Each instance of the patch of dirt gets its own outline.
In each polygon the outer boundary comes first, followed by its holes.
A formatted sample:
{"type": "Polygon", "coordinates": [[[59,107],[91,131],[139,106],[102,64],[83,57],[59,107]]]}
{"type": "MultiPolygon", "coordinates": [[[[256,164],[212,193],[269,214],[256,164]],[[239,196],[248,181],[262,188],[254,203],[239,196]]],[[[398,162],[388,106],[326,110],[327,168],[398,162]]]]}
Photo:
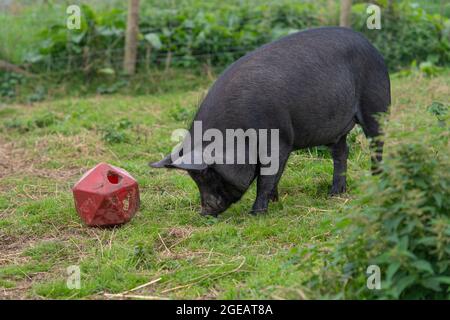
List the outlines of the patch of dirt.
{"type": "MultiPolygon", "coordinates": [[[[26,240],[14,236],[10,236],[2,233],[0,233],[0,268],[9,265],[19,265],[26,264],[29,260],[29,258],[22,255],[25,245],[26,240]]],[[[20,281],[15,282],[15,286],[12,288],[6,288],[0,287],[0,300],[11,299],[25,299],[29,288],[33,285],[28,278],[20,281]]]]}
{"type": "MultiPolygon", "coordinates": [[[[29,264],[32,258],[23,254],[26,250],[34,247],[38,244],[48,241],[49,242],[70,242],[75,245],[73,258],[75,264],[83,252],[82,245],[76,243],[71,235],[62,234],[57,237],[45,238],[36,238],[24,236],[19,237],[5,234],[0,232],[0,267],[10,266],[19,266],[29,264]]],[[[17,299],[31,299],[32,290],[33,284],[48,280],[52,278],[56,275],[63,274],[64,270],[60,263],[55,263],[49,271],[43,272],[27,273],[23,279],[9,279],[15,286],[11,288],[5,288],[0,286],[0,300],[17,299]]],[[[32,299],[39,299],[43,297],[33,295],[32,299]]]]}
{"type": "Polygon", "coordinates": [[[188,237],[192,234],[193,230],[192,228],[180,227],[176,227],[169,229],[167,234],[171,237],[181,239],[179,238],[184,238],[188,237]]]}
{"type": "Polygon", "coordinates": [[[0,267],[2,266],[14,264],[19,264],[23,263],[28,260],[21,256],[22,250],[23,247],[19,241],[11,240],[11,238],[4,237],[0,234],[0,255],[1,253],[0,262],[0,267]]]}
{"type": "Polygon", "coordinates": [[[11,265],[18,265],[26,263],[30,259],[23,255],[22,256],[23,251],[30,247],[35,243],[37,239],[25,236],[20,237],[6,234],[0,231],[0,266],[11,265]]]}
{"type": "MultiPolygon", "coordinates": [[[[33,274],[27,274],[28,278],[24,280],[17,282],[15,287],[11,288],[0,288],[0,300],[25,300],[30,299],[31,288],[32,288],[34,284],[43,280],[49,278],[50,272],[38,272],[33,274]]],[[[44,299],[41,297],[37,296],[33,296],[33,299],[44,299]]]]}
{"type": "Polygon", "coordinates": [[[78,176],[80,173],[80,168],[65,168],[64,170],[54,169],[40,168],[39,165],[45,162],[45,155],[33,154],[27,150],[19,146],[18,142],[7,142],[0,138],[0,178],[4,178],[10,176],[17,175],[35,177],[40,177],[51,178],[57,180],[64,180],[77,174],[78,176]]]}
{"type": "Polygon", "coordinates": [[[198,297],[197,299],[202,300],[213,300],[218,299],[219,296],[222,291],[220,288],[213,286],[204,294],[198,297]]]}
{"type": "Polygon", "coordinates": [[[10,175],[16,173],[14,172],[19,172],[25,167],[23,159],[27,158],[26,153],[24,149],[18,148],[15,142],[7,142],[1,139],[0,140],[0,179],[10,175]]]}
{"type": "Polygon", "coordinates": [[[16,282],[14,287],[8,288],[4,288],[0,287],[0,300],[28,300],[32,299],[37,300],[43,299],[41,297],[37,296],[30,297],[33,285],[38,282],[46,278],[47,278],[48,273],[37,273],[32,275],[32,278],[16,282]]]}
{"type": "Polygon", "coordinates": [[[165,232],[159,235],[159,242],[156,246],[156,251],[160,252],[165,254],[172,255],[171,249],[173,248],[190,237],[193,232],[193,228],[178,227],[174,227],[169,229],[165,232]]]}

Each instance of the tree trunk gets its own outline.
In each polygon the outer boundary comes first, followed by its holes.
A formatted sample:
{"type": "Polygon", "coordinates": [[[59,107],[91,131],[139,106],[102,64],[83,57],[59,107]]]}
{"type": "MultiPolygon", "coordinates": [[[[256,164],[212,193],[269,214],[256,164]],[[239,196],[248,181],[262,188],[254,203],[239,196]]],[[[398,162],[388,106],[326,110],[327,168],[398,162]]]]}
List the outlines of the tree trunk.
{"type": "Polygon", "coordinates": [[[128,9],[127,26],[125,42],[125,51],[123,69],[124,67],[124,73],[130,75],[134,75],[135,73],[137,53],[138,36],[139,28],[138,30],[139,10],[139,0],[128,0],[128,9]]]}
{"type": "Polygon", "coordinates": [[[352,0],[341,0],[340,19],[340,26],[342,27],[346,27],[350,28],[351,26],[351,14],[352,0]]]}
{"type": "Polygon", "coordinates": [[[394,7],[393,0],[388,0],[388,6],[387,4],[388,12],[391,16],[394,14],[394,7]]]}

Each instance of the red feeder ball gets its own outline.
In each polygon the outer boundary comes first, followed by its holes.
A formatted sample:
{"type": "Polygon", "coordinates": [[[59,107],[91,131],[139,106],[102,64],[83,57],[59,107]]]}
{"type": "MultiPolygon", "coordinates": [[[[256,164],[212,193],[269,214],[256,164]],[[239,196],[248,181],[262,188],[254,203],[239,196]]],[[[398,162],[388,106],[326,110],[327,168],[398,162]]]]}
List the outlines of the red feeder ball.
{"type": "Polygon", "coordinates": [[[127,222],[132,218],[139,208],[140,202],[138,183],[128,172],[123,169],[105,163],[101,163],[84,174],[80,180],[76,183],[72,189],[75,201],[75,206],[78,213],[84,222],[89,226],[112,226],[122,224],[127,222]]]}

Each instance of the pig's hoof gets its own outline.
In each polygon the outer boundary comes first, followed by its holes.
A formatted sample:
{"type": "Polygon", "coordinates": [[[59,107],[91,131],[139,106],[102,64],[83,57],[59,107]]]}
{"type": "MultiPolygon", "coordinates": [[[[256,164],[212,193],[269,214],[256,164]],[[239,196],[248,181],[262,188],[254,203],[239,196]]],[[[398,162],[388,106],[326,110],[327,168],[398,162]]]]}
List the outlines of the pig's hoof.
{"type": "Polygon", "coordinates": [[[250,214],[255,216],[258,215],[263,214],[267,212],[267,209],[252,209],[250,212],[250,214]]]}
{"type": "Polygon", "coordinates": [[[276,193],[272,193],[270,196],[269,201],[276,202],[280,201],[279,200],[278,192],[274,192],[276,193]]]}
{"type": "Polygon", "coordinates": [[[332,186],[332,187],[329,193],[330,196],[337,196],[346,193],[346,186],[344,185],[342,186],[332,186]]]}

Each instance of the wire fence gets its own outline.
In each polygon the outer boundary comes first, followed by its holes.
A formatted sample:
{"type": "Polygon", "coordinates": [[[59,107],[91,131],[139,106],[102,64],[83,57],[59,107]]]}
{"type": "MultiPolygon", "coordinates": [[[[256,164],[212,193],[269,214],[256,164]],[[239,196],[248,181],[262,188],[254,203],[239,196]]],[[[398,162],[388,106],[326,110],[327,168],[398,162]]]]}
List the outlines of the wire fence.
{"type": "MultiPolygon", "coordinates": [[[[50,54],[39,54],[38,46],[45,52],[45,41],[49,42],[49,50],[53,50],[51,40],[39,35],[53,26],[65,26],[67,15],[64,8],[72,2],[80,4],[85,2],[101,11],[106,11],[118,8],[126,13],[126,1],[61,1],[57,2],[41,0],[32,1],[24,0],[20,1],[0,0],[0,26],[3,31],[0,35],[0,59],[4,59],[20,65],[29,70],[49,74],[59,73],[64,74],[76,72],[92,72],[96,70],[112,69],[117,72],[121,70],[124,54],[124,30],[111,28],[109,32],[116,33],[111,37],[101,33],[92,33],[84,45],[77,46],[70,42],[56,44],[62,47],[60,51],[50,54]]],[[[222,33],[223,38],[206,41],[200,45],[193,40],[192,30],[181,25],[169,25],[165,27],[170,32],[180,28],[185,28],[183,38],[187,41],[182,48],[175,43],[165,43],[163,50],[157,50],[141,39],[139,43],[137,62],[138,68],[148,69],[149,68],[192,67],[204,64],[217,64],[224,65],[230,63],[263,43],[272,40],[271,35],[259,35],[259,39],[245,39],[227,38],[226,32],[222,33]]],[[[179,6],[188,5],[194,0],[174,1],[149,1],[142,1],[144,7],[143,12],[153,11],[176,10],[179,6]]],[[[450,2],[442,0],[433,1],[411,1],[411,6],[418,2],[421,7],[432,13],[441,13],[445,15],[450,12],[450,2]]],[[[142,35],[152,33],[161,34],[165,32],[164,27],[157,28],[146,26],[148,16],[143,15],[144,27],[139,28],[142,35]]],[[[269,12],[276,1],[232,0],[234,4],[253,2],[266,5],[269,12]]],[[[331,10],[338,10],[339,1],[322,0],[320,5],[331,10]]],[[[251,13],[246,18],[260,21],[265,18],[251,13]]],[[[211,8],[215,5],[219,5],[219,1],[214,1],[204,7],[211,8]]],[[[326,17],[336,18],[337,14],[328,12],[326,17]]],[[[298,1],[306,3],[312,3],[315,1],[298,1]]],[[[318,20],[325,20],[319,17],[318,20]]]]}
{"type": "MultiPolygon", "coordinates": [[[[101,35],[91,35],[89,39],[90,44],[85,44],[78,46],[68,43],[58,52],[42,55],[36,47],[41,46],[47,40],[37,41],[29,39],[26,29],[33,29],[28,26],[24,31],[14,33],[18,36],[3,40],[3,44],[0,48],[0,58],[22,66],[26,69],[38,69],[39,73],[59,70],[63,73],[86,69],[88,65],[94,63],[96,68],[107,68],[120,69],[123,60],[125,36],[123,32],[118,33],[113,41],[108,43],[109,39],[101,35]],[[96,44],[96,42],[103,42],[103,44],[96,44]],[[33,46],[28,45],[34,42],[33,46]]],[[[220,59],[222,64],[230,62],[234,59],[254,49],[256,45],[242,44],[233,39],[220,39],[220,46],[213,43],[208,46],[188,45],[182,47],[168,43],[163,50],[156,50],[143,41],[139,41],[136,63],[143,68],[153,67],[190,66],[205,63],[213,63],[220,59]]],[[[162,29],[144,28],[139,30],[141,34],[154,33],[162,34],[162,29]]],[[[41,50],[46,52],[45,46],[41,50]]],[[[49,25],[55,24],[52,20],[49,25]]],[[[44,24],[41,20],[40,24],[44,24]]]]}
{"type": "MultiPolygon", "coordinates": [[[[255,46],[240,46],[236,47],[226,47],[219,51],[179,53],[167,51],[153,53],[150,58],[145,56],[145,52],[140,51],[135,62],[138,66],[143,68],[160,67],[183,66],[185,62],[189,64],[184,66],[194,66],[204,64],[211,64],[216,60],[224,61],[231,60],[238,58],[253,50],[255,46]]],[[[88,68],[94,63],[96,69],[105,69],[109,67],[113,69],[121,68],[123,62],[124,52],[124,48],[108,49],[92,50],[88,47],[85,47],[87,50],[85,55],[72,55],[69,53],[64,53],[63,55],[49,56],[44,57],[40,62],[40,72],[53,72],[59,70],[63,73],[66,72],[71,72],[75,70],[82,70],[88,68]],[[100,60],[102,64],[97,64],[100,60]]]]}

